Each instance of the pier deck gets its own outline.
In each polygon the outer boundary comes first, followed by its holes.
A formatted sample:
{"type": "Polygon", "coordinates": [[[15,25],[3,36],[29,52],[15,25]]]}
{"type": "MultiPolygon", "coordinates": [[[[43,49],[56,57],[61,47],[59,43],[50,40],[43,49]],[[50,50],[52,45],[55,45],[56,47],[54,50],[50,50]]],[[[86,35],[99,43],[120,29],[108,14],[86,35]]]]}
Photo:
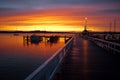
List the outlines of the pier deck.
{"type": "Polygon", "coordinates": [[[55,78],[55,80],[120,80],[120,57],[117,56],[113,54],[111,54],[107,52],[101,48],[98,47],[93,43],[87,40],[83,39],[78,35],[77,35],[74,37],[74,41],[72,51],[68,54],[70,55],[66,56],[64,61],[62,65],[61,64],[60,74],[59,72],[55,78]]]}

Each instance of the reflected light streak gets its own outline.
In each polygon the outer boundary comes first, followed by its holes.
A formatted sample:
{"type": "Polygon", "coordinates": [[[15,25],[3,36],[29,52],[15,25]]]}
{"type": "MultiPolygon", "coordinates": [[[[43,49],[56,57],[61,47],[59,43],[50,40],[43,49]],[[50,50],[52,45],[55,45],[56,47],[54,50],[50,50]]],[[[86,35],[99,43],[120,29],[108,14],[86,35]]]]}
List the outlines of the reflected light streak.
{"type": "Polygon", "coordinates": [[[85,80],[89,79],[88,78],[88,73],[87,75],[88,69],[87,70],[88,66],[87,68],[88,58],[88,41],[87,40],[83,40],[83,64],[84,62],[83,68],[83,72],[85,80]]]}

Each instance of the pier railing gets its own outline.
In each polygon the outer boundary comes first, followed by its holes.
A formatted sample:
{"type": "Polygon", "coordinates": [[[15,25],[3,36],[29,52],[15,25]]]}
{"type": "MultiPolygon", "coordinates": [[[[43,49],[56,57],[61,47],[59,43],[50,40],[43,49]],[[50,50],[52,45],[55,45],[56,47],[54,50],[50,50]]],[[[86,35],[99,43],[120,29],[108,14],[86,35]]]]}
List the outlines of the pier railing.
{"type": "Polygon", "coordinates": [[[120,53],[120,44],[117,44],[117,43],[104,40],[96,38],[91,37],[87,37],[88,39],[92,41],[98,46],[105,49],[106,50],[112,53],[120,53]]]}
{"type": "Polygon", "coordinates": [[[61,64],[63,60],[66,55],[67,52],[68,54],[68,50],[69,52],[71,48],[73,43],[73,38],[72,38],[60,49],[52,56],[45,62],[32,73],[24,80],[52,80],[54,76],[59,69],[60,65],[61,64]]]}

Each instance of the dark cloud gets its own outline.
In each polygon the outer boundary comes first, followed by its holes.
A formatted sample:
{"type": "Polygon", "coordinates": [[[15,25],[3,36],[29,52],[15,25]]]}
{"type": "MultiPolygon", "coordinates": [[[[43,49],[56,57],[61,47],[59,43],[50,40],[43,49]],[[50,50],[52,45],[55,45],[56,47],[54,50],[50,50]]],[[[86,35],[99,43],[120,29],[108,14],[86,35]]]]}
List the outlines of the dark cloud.
{"type": "Polygon", "coordinates": [[[0,7],[5,7],[9,8],[7,7],[14,8],[21,8],[19,9],[23,8],[21,9],[26,8],[33,8],[39,6],[37,5],[42,5],[40,6],[44,5],[44,1],[42,0],[0,0],[0,7]]]}
{"type": "Polygon", "coordinates": [[[120,5],[120,0],[0,0],[0,6],[7,7],[12,7],[23,8],[27,7],[27,8],[31,7],[29,8],[35,7],[39,7],[37,6],[42,7],[43,7],[51,5],[51,6],[56,5],[87,5],[85,6],[90,5],[104,4],[102,5],[106,4],[104,5],[109,4],[111,5],[112,4],[116,6],[119,6],[120,8],[119,3],[120,5]]]}
{"type": "Polygon", "coordinates": [[[14,8],[0,8],[0,17],[6,16],[7,15],[11,15],[13,14],[19,10],[16,9],[14,8]],[[12,14],[11,14],[11,13],[12,13],[12,14]]]}
{"type": "Polygon", "coordinates": [[[43,9],[39,9],[38,11],[40,14],[44,13],[42,14],[48,13],[50,15],[56,15],[58,14],[54,14],[60,12],[61,14],[61,15],[68,14],[72,14],[77,16],[84,15],[84,16],[89,15],[98,15],[107,14],[118,13],[116,14],[120,13],[120,8],[118,4],[120,3],[120,0],[0,0],[0,17],[16,15],[33,14],[37,12],[37,10],[34,10],[34,8],[38,8],[43,7],[43,9]],[[78,9],[77,7],[73,8],[73,9],[70,7],[75,6],[78,5],[78,9]],[[69,5],[67,9],[64,9],[67,7],[63,5],[69,5]],[[72,12],[68,12],[72,9],[73,10],[75,11],[72,12]],[[83,6],[84,4],[84,9],[82,6],[81,8],[81,4],[83,6]],[[46,6],[50,5],[49,6],[51,7],[45,7],[46,6]],[[49,12],[55,12],[51,14],[49,12]],[[58,8],[61,7],[62,7],[62,9],[58,8]],[[61,13],[63,11],[64,12],[66,13],[61,13]],[[92,7],[89,6],[92,5],[92,7]],[[100,4],[102,5],[97,5],[100,4]],[[105,6],[108,5],[110,6],[105,6]],[[95,10],[93,9],[96,8],[95,10]],[[69,11],[67,11],[68,9],[69,11]],[[114,5],[111,5],[112,4],[114,5]]]}
{"type": "Polygon", "coordinates": [[[0,8],[0,12],[3,11],[10,11],[15,10],[17,9],[11,8],[0,8]]]}
{"type": "Polygon", "coordinates": [[[120,13],[120,9],[108,9],[100,11],[103,13],[108,13],[106,14],[111,13],[113,13],[111,14],[116,13],[120,13]]]}
{"type": "Polygon", "coordinates": [[[35,10],[26,10],[22,9],[10,8],[0,8],[0,17],[11,16],[19,15],[28,14],[32,12],[33,11],[35,10]]]}
{"type": "Polygon", "coordinates": [[[90,5],[94,5],[101,4],[106,5],[107,4],[114,5],[115,3],[115,5],[120,7],[119,4],[120,4],[120,0],[49,0],[50,2],[54,4],[58,4],[71,5],[87,5],[85,6],[90,5]]]}

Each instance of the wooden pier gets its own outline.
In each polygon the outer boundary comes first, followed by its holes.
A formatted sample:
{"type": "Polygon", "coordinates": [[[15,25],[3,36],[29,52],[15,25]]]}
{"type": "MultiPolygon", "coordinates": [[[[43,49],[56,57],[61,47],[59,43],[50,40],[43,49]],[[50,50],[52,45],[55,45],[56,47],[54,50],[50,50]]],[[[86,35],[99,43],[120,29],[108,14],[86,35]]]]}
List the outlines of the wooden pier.
{"type": "Polygon", "coordinates": [[[86,40],[82,38],[78,35],[75,35],[74,38],[74,40],[71,52],[65,57],[64,61],[61,66],[60,69],[59,73],[55,76],[54,80],[120,80],[120,56],[116,56],[115,54],[112,54],[99,47],[95,44],[90,41],[86,40]]]}

